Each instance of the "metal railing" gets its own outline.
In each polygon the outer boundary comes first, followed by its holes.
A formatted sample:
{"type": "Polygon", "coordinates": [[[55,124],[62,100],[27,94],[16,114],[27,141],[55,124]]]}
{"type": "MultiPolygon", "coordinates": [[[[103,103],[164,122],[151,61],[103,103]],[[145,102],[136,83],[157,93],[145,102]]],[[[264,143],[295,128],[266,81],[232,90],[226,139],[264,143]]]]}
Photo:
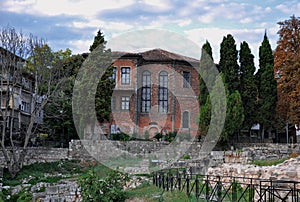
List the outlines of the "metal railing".
{"type": "Polygon", "coordinates": [[[270,180],[242,177],[224,176],[202,175],[187,172],[187,170],[172,169],[170,170],[162,170],[153,173],[153,184],[166,191],[171,191],[178,190],[184,192],[189,196],[194,196],[199,201],[216,201],[221,202],[225,201],[234,202],[238,201],[253,202],[272,202],[283,201],[300,202],[300,182],[279,180],[270,180]]]}

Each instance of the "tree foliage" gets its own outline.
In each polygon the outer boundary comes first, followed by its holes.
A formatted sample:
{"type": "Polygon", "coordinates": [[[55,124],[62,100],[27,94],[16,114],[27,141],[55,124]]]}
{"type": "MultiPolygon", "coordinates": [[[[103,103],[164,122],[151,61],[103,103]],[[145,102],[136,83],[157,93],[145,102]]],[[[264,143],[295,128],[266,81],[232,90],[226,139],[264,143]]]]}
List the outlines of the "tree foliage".
{"type": "Polygon", "coordinates": [[[110,171],[107,176],[108,177],[102,178],[94,171],[96,170],[90,170],[86,176],[79,180],[79,184],[81,188],[81,193],[83,201],[95,201],[104,202],[111,201],[115,202],[124,201],[126,197],[124,191],[123,193],[123,188],[125,184],[129,179],[128,175],[117,171],[110,171]]]}
{"type": "Polygon", "coordinates": [[[256,110],[257,104],[257,82],[255,79],[255,74],[254,55],[252,54],[247,42],[246,43],[245,41],[241,43],[239,55],[240,67],[240,85],[239,89],[241,96],[242,101],[244,110],[244,115],[245,117],[243,125],[246,129],[251,129],[252,125],[256,123],[257,119],[256,113],[257,109],[256,110]]]}
{"type": "Polygon", "coordinates": [[[210,122],[210,117],[211,115],[209,105],[210,107],[209,89],[208,91],[207,85],[209,86],[213,86],[214,84],[215,76],[211,73],[210,69],[214,67],[214,64],[212,54],[212,49],[209,42],[207,40],[206,42],[202,47],[200,62],[200,72],[201,74],[199,75],[200,89],[199,101],[200,105],[199,125],[199,129],[200,135],[204,135],[208,133],[207,132],[210,122]],[[207,82],[209,83],[205,83],[205,81],[207,82]]]}
{"type": "Polygon", "coordinates": [[[106,41],[105,41],[103,33],[102,34],[101,30],[98,30],[97,34],[94,38],[93,44],[90,46],[89,51],[91,52],[96,49],[99,45],[103,45],[105,48],[106,41]]]}
{"type": "Polygon", "coordinates": [[[213,67],[214,65],[212,53],[212,49],[210,44],[207,40],[206,42],[202,47],[200,62],[200,69],[202,69],[203,75],[200,75],[199,81],[200,83],[200,93],[199,98],[200,106],[204,105],[206,102],[208,94],[209,96],[208,88],[207,88],[203,78],[202,77],[207,78],[204,80],[211,82],[210,86],[211,84],[212,86],[215,78],[211,78],[211,76],[213,75],[209,74],[209,69],[213,67]]]}
{"type": "Polygon", "coordinates": [[[70,53],[67,49],[66,51],[60,51],[58,52],[61,59],[61,66],[64,70],[65,76],[63,83],[59,87],[55,94],[49,101],[45,108],[45,117],[44,122],[46,127],[43,128],[44,132],[47,133],[52,140],[68,145],[69,140],[78,138],[74,124],[72,114],[72,94],[75,80],[77,73],[81,66],[84,60],[83,56],[79,54],[77,55],[71,55],[71,51],[70,53]],[[64,54],[65,56],[60,56],[64,54]],[[66,56],[67,52],[69,52],[66,56]]]}
{"type": "Polygon", "coordinates": [[[282,123],[291,123],[300,124],[300,18],[293,16],[288,20],[282,21],[278,23],[280,27],[279,34],[279,38],[276,49],[274,55],[274,69],[278,80],[278,84],[277,88],[278,92],[278,98],[277,113],[282,123]]]}
{"type": "Polygon", "coordinates": [[[0,35],[0,39],[1,55],[0,59],[1,69],[0,81],[1,105],[0,115],[1,119],[1,148],[9,171],[13,177],[21,170],[26,154],[30,139],[41,122],[41,113],[51,97],[55,92],[60,83],[63,72],[58,65],[53,64],[54,56],[49,46],[42,40],[30,35],[26,35],[21,32],[17,32],[14,28],[9,27],[1,28],[0,35]],[[27,102],[26,111],[28,117],[21,122],[21,128],[19,119],[22,108],[19,107],[23,100],[27,102]]]}
{"type": "MultiPolygon", "coordinates": [[[[110,64],[107,64],[107,68],[106,70],[101,77],[101,78],[98,84],[96,93],[95,102],[95,106],[97,119],[101,122],[110,120],[111,108],[111,98],[115,84],[115,82],[112,78],[113,68],[110,64]]],[[[110,61],[111,56],[111,52],[112,51],[104,49],[106,48],[106,41],[105,41],[103,33],[99,30],[90,49],[90,51],[91,51],[95,50],[96,46],[98,48],[98,52],[102,50],[102,59],[105,60],[110,61]]]]}
{"type": "Polygon", "coordinates": [[[105,48],[105,40],[103,43],[98,45],[88,56],[84,61],[81,68],[78,73],[75,83],[75,87],[73,91],[73,100],[72,98],[73,114],[75,124],[79,137],[83,137],[84,133],[84,129],[88,126],[90,126],[93,134],[94,134],[95,124],[97,124],[96,119],[101,122],[105,120],[109,120],[110,116],[111,108],[111,101],[112,91],[114,87],[114,81],[115,80],[111,79],[112,69],[111,65],[112,63],[111,51],[105,48]]]}
{"type": "Polygon", "coordinates": [[[232,93],[239,88],[239,66],[237,62],[238,50],[237,52],[235,41],[232,35],[228,34],[229,35],[223,37],[223,41],[221,42],[220,53],[219,71],[224,73],[225,81],[228,85],[228,89],[230,93],[232,93]]]}
{"type": "Polygon", "coordinates": [[[244,110],[242,100],[239,92],[236,89],[236,91],[232,93],[227,95],[227,110],[225,124],[223,132],[221,135],[221,141],[226,141],[231,137],[239,132],[244,121],[245,116],[244,115],[244,110]]]}
{"type": "Polygon", "coordinates": [[[259,69],[256,75],[258,82],[259,80],[258,87],[258,109],[257,107],[258,115],[258,120],[261,125],[263,130],[270,127],[274,124],[275,115],[275,111],[277,99],[277,91],[276,89],[277,85],[276,81],[274,77],[274,69],[273,71],[274,63],[274,59],[270,43],[265,32],[264,38],[262,44],[259,48],[259,69]]]}

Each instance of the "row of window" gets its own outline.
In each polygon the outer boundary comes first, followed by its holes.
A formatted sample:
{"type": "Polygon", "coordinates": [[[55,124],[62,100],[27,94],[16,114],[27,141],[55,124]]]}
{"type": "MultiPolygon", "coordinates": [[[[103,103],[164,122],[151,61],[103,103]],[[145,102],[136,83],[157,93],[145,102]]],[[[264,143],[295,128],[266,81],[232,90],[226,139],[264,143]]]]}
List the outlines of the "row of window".
{"type": "MultiPolygon", "coordinates": [[[[130,97],[128,96],[122,96],[121,99],[121,110],[129,110],[130,104],[130,97]]],[[[182,115],[182,128],[189,128],[189,125],[190,115],[188,111],[184,111],[182,115]]],[[[144,102],[144,105],[142,105],[142,111],[143,109],[146,110],[146,109],[150,110],[150,101],[146,101],[148,102],[144,102]]],[[[161,101],[161,111],[164,112],[165,112],[163,107],[167,107],[167,101],[161,101]]],[[[113,97],[112,100],[112,109],[116,109],[116,97],[113,97]]]]}
{"type": "MultiPolygon", "coordinates": [[[[130,77],[131,71],[130,67],[122,67],[121,70],[121,84],[124,85],[130,85],[131,80],[130,77]]],[[[183,80],[183,88],[189,88],[191,85],[191,73],[186,71],[183,71],[182,75],[184,79],[183,80]]],[[[151,83],[151,73],[148,71],[144,71],[142,75],[142,82],[143,86],[150,85],[151,83]]],[[[166,86],[168,82],[168,73],[164,71],[159,74],[160,84],[161,85],[162,83],[162,86],[166,86]]],[[[114,66],[112,76],[111,78],[115,80],[116,80],[117,76],[117,68],[115,67],[114,66]]]]}

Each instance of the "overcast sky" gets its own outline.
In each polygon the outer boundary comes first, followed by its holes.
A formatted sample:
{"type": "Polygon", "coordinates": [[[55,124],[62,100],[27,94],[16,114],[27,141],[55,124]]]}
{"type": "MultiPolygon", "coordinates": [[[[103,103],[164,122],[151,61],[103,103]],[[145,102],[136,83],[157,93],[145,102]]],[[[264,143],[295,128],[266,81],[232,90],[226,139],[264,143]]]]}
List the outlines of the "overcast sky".
{"type": "Polygon", "coordinates": [[[240,0],[154,0],[0,0],[0,26],[4,26],[9,25],[26,33],[31,33],[39,37],[46,39],[54,51],[62,49],[70,48],[74,54],[77,53],[87,52],[98,29],[100,29],[104,32],[106,41],[118,35],[131,31],[151,28],[158,29],[165,29],[179,34],[193,41],[201,47],[205,40],[209,41],[213,47],[213,51],[215,62],[219,62],[219,47],[224,35],[231,34],[234,36],[238,48],[241,41],[247,41],[256,57],[257,64],[258,47],[262,41],[265,30],[266,30],[273,49],[275,49],[278,38],[277,32],[279,28],[277,22],[289,19],[291,15],[300,16],[300,2],[297,0],[281,1],[277,0],[240,0]]]}

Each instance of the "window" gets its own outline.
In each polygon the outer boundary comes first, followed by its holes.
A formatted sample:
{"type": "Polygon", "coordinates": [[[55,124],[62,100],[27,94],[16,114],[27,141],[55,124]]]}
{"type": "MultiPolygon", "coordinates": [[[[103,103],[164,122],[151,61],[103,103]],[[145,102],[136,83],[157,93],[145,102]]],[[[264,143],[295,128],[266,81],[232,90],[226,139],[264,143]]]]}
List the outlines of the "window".
{"type": "Polygon", "coordinates": [[[159,90],[158,94],[158,98],[159,112],[168,112],[168,73],[164,71],[159,74],[159,86],[158,90],[159,90]]]}
{"type": "Polygon", "coordinates": [[[190,72],[188,72],[184,71],[183,74],[183,88],[190,88],[191,84],[191,76],[190,72]]]}
{"type": "Polygon", "coordinates": [[[116,81],[117,75],[117,67],[113,67],[112,70],[112,74],[110,78],[115,81],[116,81]]]}
{"type": "Polygon", "coordinates": [[[121,97],[121,109],[124,110],[129,110],[129,105],[130,97],[128,96],[124,96],[126,97],[121,97]]]}
{"type": "Polygon", "coordinates": [[[189,128],[189,122],[190,116],[189,118],[189,113],[190,112],[187,111],[183,112],[182,119],[182,128],[189,128]]]}
{"type": "Polygon", "coordinates": [[[121,84],[129,85],[130,83],[130,67],[125,67],[121,68],[121,84]]]}
{"type": "Polygon", "coordinates": [[[151,107],[151,73],[148,71],[144,71],[142,75],[142,85],[141,102],[142,100],[141,107],[141,111],[144,112],[149,112],[151,107]]]}
{"type": "Polygon", "coordinates": [[[111,99],[111,110],[116,110],[116,98],[114,95],[111,99]]]}
{"type": "Polygon", "coordinates": [[[21,110],[25,112],[30,113],[30,103],[23,101],[21,103],[21,110]]]}

